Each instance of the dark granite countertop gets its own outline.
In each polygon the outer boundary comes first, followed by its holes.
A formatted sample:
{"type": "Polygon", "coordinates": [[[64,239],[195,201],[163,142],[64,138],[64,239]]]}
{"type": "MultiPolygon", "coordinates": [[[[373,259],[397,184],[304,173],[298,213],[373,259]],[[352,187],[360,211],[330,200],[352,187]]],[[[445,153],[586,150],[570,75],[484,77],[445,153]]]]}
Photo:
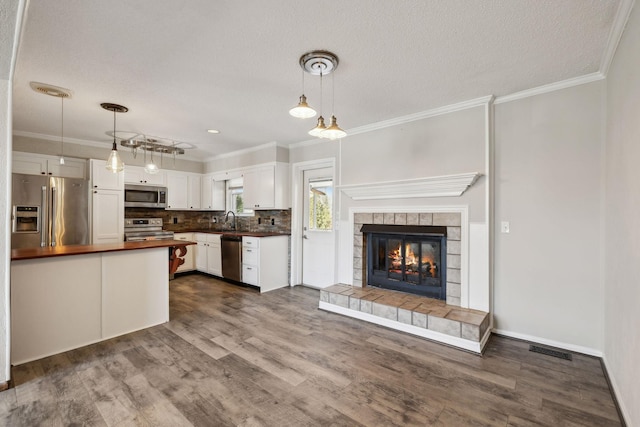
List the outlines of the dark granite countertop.
{"type": "Polygon", "coordinates": [[[182,230],[173,232],[177,234],[182,233],[194,233],[215,234],[237,236],[260,237],[286,236],[290,236],[290,233],[264,232],[241,231],[223,230],[182,230]]]}

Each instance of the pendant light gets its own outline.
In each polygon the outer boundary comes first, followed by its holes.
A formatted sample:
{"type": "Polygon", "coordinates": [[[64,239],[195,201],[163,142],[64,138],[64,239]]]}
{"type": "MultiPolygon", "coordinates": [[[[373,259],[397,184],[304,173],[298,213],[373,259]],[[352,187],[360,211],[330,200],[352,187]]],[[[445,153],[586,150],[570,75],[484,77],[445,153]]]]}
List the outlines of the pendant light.
{"type": "MultiPolygon", "coordinates": [[[[314,75],[320,75],[321,108],[316,127],[308,131],[309,135],[321,138],[336,139],[345,137],[347,135],[345,131],[340,128],[337,123],[337,119],[333,113],[329,124],[326,128],[322,112],[322,90],[323,76],[332,73],[337,67],[339,63],[338,57],[331,52],[322,50],[318,50],[304,53],[300,58],[299,63],[304,72],[314,75]]],[[[333,85],[332,110],[335,103],[335,85],[333,85]]]]}
{"type": "MultiPolygon", "coordinates": [[[[321,137],[327,138],[333,140],[346,137],[348,134],[337,125],[337,120],[334,114],[332,114],[329,126],[322,132],[321,137]]],[[[335,111],[334,103],[335,97],[335,81],[332,75],[332,111],[335,111]]]]}
{"type": "Polygon", "coordinates": [[[316,115],[316,111],[308,105],[306,96],[304,94],[304,71],[302,74],[302,94],[299,99],[299,102],[297,106],[289,110],[289,114],[294,117],[304,119],[313,117],[316,115]]]}
{"type": "Polygon", "coordinates": [[[65,165],[64,152],[64,98],[71,98],[72,92],[68,89],[47,84],[43,83],[35,82],[30,82],[30,85],[33,90],[39,93],[51,96],[61,98],[61,123],[60,152],[59,165],[65,165]]]}
{"type": "Polygon", "coordinates": [[[126,113],[128,110],[128,108],[121,105],[110,103],[102,103],[101,106],[102,108],[113,112],[114,117],[113,138],[113,143],[111,152],[107,160],[106,169],[114,173],[121,172],[124,168],[124,164],[121,159],[119,155],[117,150],[116,135],[116,113],[126,113]]]}
{"type": "Polygon", "coordinates": [[[147,142],[145,138],[145,147],[144,145],[145,153],[145,162],[144,171],[149,174],[156,174],[160,171],[159,170],[158,166],[153,162],[153,152],[156,148],[152,148],[150,155],[150,163],[146,163],[146,153],[148,149],[147,142]]]}

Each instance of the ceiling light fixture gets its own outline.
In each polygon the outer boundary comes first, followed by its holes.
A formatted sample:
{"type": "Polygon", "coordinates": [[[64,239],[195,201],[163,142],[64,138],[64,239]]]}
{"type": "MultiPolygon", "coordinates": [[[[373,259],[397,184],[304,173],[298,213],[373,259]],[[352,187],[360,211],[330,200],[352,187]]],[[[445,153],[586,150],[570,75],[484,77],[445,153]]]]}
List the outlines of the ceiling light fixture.
{"type": "MultiPolygon", "coordinates": [[[[330,74],[337,68],[339,61],[337,56],[331,52],[322,50],[318,50],[304,53],[300,58],[299,63],[304,72],[314,75],[320,75],[321,107],[322,107],[322,82],[325,75],[330,74]]],[[[334,139],[346,137],[348,134],[337,125],[337,119],[334,112],[331,118],[329,126],[325,127],[324,119],[322,116],[322,108],[321,111],[316,127],[310,130],[309,134],[316,137],[334,139]]],[[[335,91],[333,88],[332,107],[335,103],[335,91]]]]}
{"type": "Polygon", "coordinates": [[[207,132],[213,134],[219,134],[220,132],[219,130],[213,129],[208,129],[207,132]]]}
{"type": "Polygon", "coordinates": [[[113,143],[111,152],[107,160],[106,169],[114,173],[118,173],[124,169],[124,164],[121,159],[117,152],[116,133],[116,113],[126,113],[128,110],[128,108],[121,105],[110,103],[100,103],[101,107],[106,110],[113,112],[114,119],[113,134],[113,143]]]}
{"type": "MultiPolygon", "coordinates": [[[[338,138],[343,138],[347,135],[345,131],[340,128],[337,124],[337,120],[336,116],[332,113],[329,125],[323,133],[322,131],[322,136],[331,140],[340,139],[338,138]]],[[[332,78],[332,111],[335,111],[334,103],[335,97],[335,83],[333,75],[332,78]]]]}
{"type": "Polygon", "coordinates": [[[289,114],[294,117],[304,119],[313,117],[316,115],[316,111],[308,105],[306,96],[304,94],[304,70],[302,73],[302,94],[299,99],[299,102],[297,106],[289,110],[289,114]]]}
{"type": "Polygon", "coordinates": [[[65,165],[64,152],[64,98],[71,98],[71,91],[67,89],[55,86],[37,82],[30,82],[30,86],[34,91],[51,96],[61,98],[61,123],[60,152],[59,165],[65,165]]]}

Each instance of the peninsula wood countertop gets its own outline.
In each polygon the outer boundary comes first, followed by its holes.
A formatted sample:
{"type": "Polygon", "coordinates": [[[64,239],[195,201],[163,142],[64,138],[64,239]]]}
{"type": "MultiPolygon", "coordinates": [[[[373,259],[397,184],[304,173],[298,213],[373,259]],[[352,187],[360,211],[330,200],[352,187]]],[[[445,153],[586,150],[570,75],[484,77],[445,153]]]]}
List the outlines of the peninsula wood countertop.
{"type": "Polygon", "coordinates": [[[151,241],[108,243],[104,244],[86,245],[72,245],[48,247],[13,249],[11,252],[11,260],[14,261],[62,256],[81,255],[96,253],[122,251],[154,248],[188,246],[198,244],[195,242],[180,240],[149,240],[151,241]]]}

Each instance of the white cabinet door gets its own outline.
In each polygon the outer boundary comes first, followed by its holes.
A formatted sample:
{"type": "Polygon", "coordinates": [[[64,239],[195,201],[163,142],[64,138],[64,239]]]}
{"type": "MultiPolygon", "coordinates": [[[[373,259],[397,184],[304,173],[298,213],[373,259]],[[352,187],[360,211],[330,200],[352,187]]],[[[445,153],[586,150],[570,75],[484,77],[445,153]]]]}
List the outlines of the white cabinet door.
{"type": "MultiPolygon", "coordinates": [[[[186,246],[187,252],[183,259],[185,262],[177,268],[177,272],[191,271],[195,269],[195,259],[196,245],[186,246]]],[[[194,241],[193,233],[175,233],[173,237],[177,240],[188,241],[194,241]]]]}
{"type": "Polygon", "coordinates": [[[208,234],[207,237],[207,259],[208,273],[214,275],[222,277],[222,266],[221,243],[221,235],[217,234],[208,234]]]}
{"type": "Polygon", "coordinates": [[[162,186],[166,186],[166,171],[160,171],[155,174],[149,174],[145,171],[143,167],[133,166],[126,166],[124,172],[124,177],[125,183],[134,184],[155,185],[162,186]]]}
{"type": "Polygon", "coordinates": [[[274,208],[275,204],[275,166],[269,165],[250,170],[245,172],[243,176],[243,196],[246,207],[255,209],[274,208]]]}
{"type": "Polygon", "coordinates": [[[208,248],[207,253],[208,273],[214,275],[222,277],[221,252],[221,246],[212,246],[210,243],[208,248]]]}
{"type": "Polygon", "coordinates": [[[188,209],[199,210],[201,207],[201,177],[198,173],[198,175],[188,175],[188,209]]]}
{"type": "Polygon", "coordinates": [[[124,235],[124,204],[123,191],[119,190],[101,190],[100,189],[92,191],[92,244],[107,243],[114,243],[123,241],[124,235]]]}
{"type": "Polygon", "coordinates": [[[14,152],[12,155],[12,168],[14,173],[20,173],[32,175],[47,175],[59,177],[77,178],[86,179],[86,160],[69,158],[65,157],[65,164],[60,166],[59,157],[34,154],[30,153],[14,152]]]}
{"type": "Polygon", "coordinates": [[[122,190],[124,189],[124,173],[122,172],[114,173],[106,169],[106,161],[102,160],[92,159],[90,161],[92,188],[97,189],[122,190]]]}
{"type": "Polygon", "coordinates": [[[202,177],[201,182],[201,209],[205,210],[226,211],[226,185],[225,181],[214,181],[212,175],[207,175],[202,177]]]}
{"type": "Polygon", "coordinates": [[[177,209],[184,210],[188,209],[189,181],[188,175],[185,173],[167,172],[167,209],[177,209]]]}
{"type": "Polygon", "coordinates": [[[47,161],[45,157],[27,153],[22,153],[14,152],[12,155],[12,164],[13,172],[32,175],[47,175],[47,161]]]}
{"type": "Polygon", "coordinates": [[[197,271],[207,272],[207,247],[206,234],[200,233],[194,233],[194,237],[197,243],[195,247],[195,267],[197,271]]]}
{"type": "Polygon", "coordinates": [[[48,174],[53,176],[71,178],[77,178],[86,179],[86,161],[84,160],[65,158],[65,164],[61,165],[58,158],[55,159],[49,159],[47,162],[47,166],[48,174]]]}
{"type": "Polygon", "coordinates": [[[201,177],[201,210],[213,210],[212,206],[213,196],[213,180],[211,175],[206,175],[201,177]]]}

